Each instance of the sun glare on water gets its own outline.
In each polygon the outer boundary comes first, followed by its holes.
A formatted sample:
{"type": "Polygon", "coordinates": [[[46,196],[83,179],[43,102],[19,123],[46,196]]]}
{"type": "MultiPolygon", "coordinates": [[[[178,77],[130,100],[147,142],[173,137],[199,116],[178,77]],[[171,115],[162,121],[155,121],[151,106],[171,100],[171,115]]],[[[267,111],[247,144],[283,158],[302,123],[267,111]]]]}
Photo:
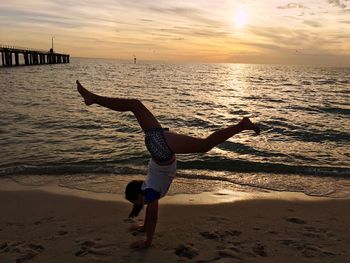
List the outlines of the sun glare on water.
{"type": "Polygon", "coordinates": [[[239,28],[241,28],[245,25],[246,25],[248,18],[247,10],[242,6],[237,8],[234,19],[234,25],[239,28]]]}

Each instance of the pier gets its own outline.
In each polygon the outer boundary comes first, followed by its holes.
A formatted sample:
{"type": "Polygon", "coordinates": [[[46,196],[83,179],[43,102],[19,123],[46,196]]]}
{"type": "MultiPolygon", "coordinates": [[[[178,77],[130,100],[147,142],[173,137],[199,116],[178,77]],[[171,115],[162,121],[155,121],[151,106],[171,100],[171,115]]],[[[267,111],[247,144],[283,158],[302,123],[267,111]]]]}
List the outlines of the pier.
{"type": "Polygon", "coordinates": [[[8,67],[24,65],[39,65],[50,64],[69,63],[70,58],[70,54],[63,54],[54,52],[52,47],[49,51],[17,47],[14,46],[2,45],[0,43],[1,61],[3,67],[8,67]]]}

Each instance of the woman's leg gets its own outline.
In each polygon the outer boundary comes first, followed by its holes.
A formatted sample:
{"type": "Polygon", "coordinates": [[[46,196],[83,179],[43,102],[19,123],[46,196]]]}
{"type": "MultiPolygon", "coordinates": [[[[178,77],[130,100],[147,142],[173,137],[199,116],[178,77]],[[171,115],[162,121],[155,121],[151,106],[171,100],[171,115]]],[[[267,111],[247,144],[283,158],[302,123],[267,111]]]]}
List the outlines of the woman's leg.
{"type": "Polygon", "coordinates": [[[169,147],[175,154],[194,153],[206,152],[210,150],[214,147],[230,138],[231,137],[245,130],[254,130],[257,134],[261,133],[259,127],[254,124],[247,118],[243,118],[237,125],[233,125],[221,130],[216,131],[210,135],[206,138],[197,138],[185,135],[178,134],[169,132],[165,132],[165,138],[169,147]]]}
{"type": "Polygon", "coordinates": [[[139,100],[133,99],[111,98],[100,96],[93,93],[89,91],[82,86],[77,79],[77,89],[81,95],[84,99],[86,105],[97,104],[115,111],[123,112],[130,111],[134,114],[138,121],[141,128],[145,131],[152,128],[161,128],[161,126],[157,120],[154,116],[139,100]]]}

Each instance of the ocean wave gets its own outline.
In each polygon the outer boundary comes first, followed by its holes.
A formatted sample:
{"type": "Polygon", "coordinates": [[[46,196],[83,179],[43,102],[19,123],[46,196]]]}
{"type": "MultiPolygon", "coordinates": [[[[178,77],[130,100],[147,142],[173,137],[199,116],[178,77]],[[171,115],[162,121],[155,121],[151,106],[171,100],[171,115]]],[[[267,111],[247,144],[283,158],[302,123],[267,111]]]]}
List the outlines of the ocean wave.
{"type": "Polygon", "coordinates": [[[281,120],[275,119],[270,119],[272,120],[267,120],[261,123],[261,127],[265,130],[269,130],[270,133],[275,133],[280,135],[287,136],[296,140],[304,142],[325,142],[348,143],[350,139],[350,133],[345,131],[341,131],[330,129],[323,130],[314,128],[309,128],[296,125],[281,120]]]}
{"type": "Polygon", "coordinates": [[[294,110],[302,112],[307,112],[311,114],[316,114],[320,113],[320,110],[319,110],[315,107],[312,105],[308,106],[304,105],[289,105],[287,108],[290,110],[294,110]]]}
{"type": "Polygon", "coordinates": [[[337,82],[337,80],[335,79],[324,79],[326,80],[322,80],[316,81],[316,84],[321,85],[327,85],[336,84],[337,82]]]}
{"type": "Polygon", "coordinates": [[[288,86],[295,87],[300,86],[298,84],[290,83],[284,83],[280,85],[284,86],[288,86]]]}
{"type": "MultiPolygon", "coordinates": [[[[198,170],[221,171],[235,172],[254,173],[292,174],[319,176],[335,176],[350,177],[350,168],[344,167],[331,167],[305,166],[289,165],[276,163],[256,162],[240,160],[232,160],[215,157],[216,158],[207,158],[210,160],[202,160],[178,161],[178,168],[185,170],[198,170]]],[[[146,172],[147,162],[138,162],[137,164],[123,163],[83,163],[48,165],[17,165],[4,167],[0,168],[0,176],[23,175],[45,175],[90,174],[121,174],[143,174],[146,172]]]]}
{"type": "Polygon", "coordinates": [[[56,175],[89,174],[138,174],[144,172],[144,170],[130,167],[131,166],[124,166],[109,164],[95,163],[97,164],[72,164],[50,165],[21,165],[11,166],[0,168],[0,175],[4,176],[19,175],[56,175]]]}
{"type": "Polygon", "coordinates": [[[309,85],[313,84],[309,81],[304,81],[306,80],[300,82],[302,83],[300,84],[305,85],[309,85]]]}
{"type": "Polygon", "coordinates": [[[288,155],[283,153],[277,152],[270,150],[269,151],[259,150],[255,148],[248,145],[236,142],[227,141],[217,146],[217,148],[227,151],[242,154],[248,154],[256,156],[266,157],[287,157],[288,155]]]}
{"type": "Polygon", "coordinates": [[[307,166],[302,166],[282,164],[277,163],[255,162],[239,160],[217,159],[204,162],[200,161],[179,162],[179,168],[188,169],[200,169],[222,171],[238,172],[255,173],[262,173],[285,174],[298,174],[302,175],[325,176],[341,176],[350,177],[350,168],[342,167],[329,167],[307,166]]]}
{"type": "Polygon", "coordinates": [[[346,108],[329,107],[318,107],[318,109],[322,112],[323,112],[340,115],[350,115],[350,109],[346,108]]]}
{"type": "Polygon", "coordinates": [[[297,131],[289,131],[285,132],[285,134],[293,138],[298,139],[304,142],[327,142],[344,143],[348,143],[350,139],[350,133],[328,129],[323,131],[316,130],[302,131],[303,130],[297,131]]]}

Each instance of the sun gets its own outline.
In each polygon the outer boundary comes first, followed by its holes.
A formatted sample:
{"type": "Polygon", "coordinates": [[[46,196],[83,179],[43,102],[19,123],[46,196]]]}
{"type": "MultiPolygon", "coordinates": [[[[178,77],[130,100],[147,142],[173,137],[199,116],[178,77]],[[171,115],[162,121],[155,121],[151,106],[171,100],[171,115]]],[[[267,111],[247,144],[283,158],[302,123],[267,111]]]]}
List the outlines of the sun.
{"type": "Polygon", "coordinates": [[[246,25],[248,18],[247,10],[242,6],[237,8],[234,19],[234,25],[239,28],[241,28],[245,25],[246,25]]]}

